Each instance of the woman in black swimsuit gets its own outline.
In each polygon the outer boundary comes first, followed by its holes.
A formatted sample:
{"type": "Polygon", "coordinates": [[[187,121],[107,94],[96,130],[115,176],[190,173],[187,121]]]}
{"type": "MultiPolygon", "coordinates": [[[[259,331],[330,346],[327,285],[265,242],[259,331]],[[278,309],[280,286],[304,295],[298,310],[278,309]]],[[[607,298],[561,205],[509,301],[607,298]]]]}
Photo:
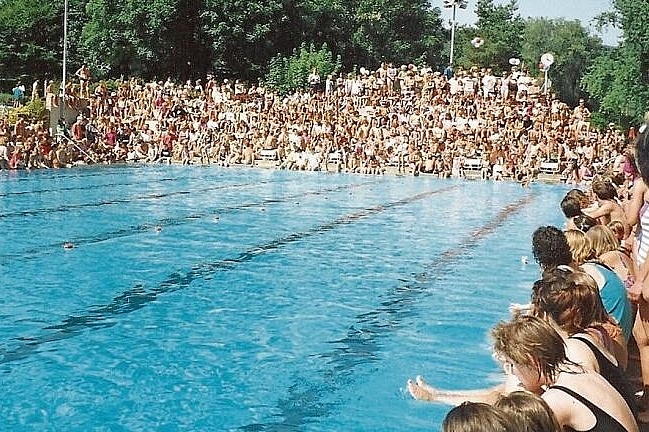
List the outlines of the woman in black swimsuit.
{"type": "Polygon", "coordinates": [[[549,322],[562,337],[566,346],[567,357],[587,370],[599,373],[618,391],[634,414],[638,413],[633,388],[625,372],[614,355],[614,344],[609,333],[620,333],[619,328],[605,311],[595,281],[586,273],[573,270],[567,266],[544,272],[543,279],[534,282],[532,297],[532,314],[549,322]]]}
{"type": "Polygon", "coordinates": [[[548,322],[535,316],[525,315],[516,318],[512,321],[498,323],[492,331],[495,353],[520,381],[522,386],[527,390],[540,395],[552,410],[560,425],[567,431],[608,432],[638,432],[638,427],[632,412],[620,394],[601,375],[588,370],[569,360],[566,355],[564,341],[548,322]]]}

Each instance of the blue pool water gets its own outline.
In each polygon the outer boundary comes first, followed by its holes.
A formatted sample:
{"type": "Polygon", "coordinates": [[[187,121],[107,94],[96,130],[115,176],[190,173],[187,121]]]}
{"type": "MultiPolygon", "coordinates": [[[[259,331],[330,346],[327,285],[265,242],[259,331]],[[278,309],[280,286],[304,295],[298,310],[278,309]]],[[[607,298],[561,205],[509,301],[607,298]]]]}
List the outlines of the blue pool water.
{"type": "Polygon", "coordinates": [[[419,374],[442,388],[472,388],[494,384],[500,377],[489,347],[488,330],[498,319],[507,319],[509,302],[527,302],[531,284],[540,274],[530,254],[530,235],[538,225],[563,224],[558,204],[566,188],[535,183],[528,190],[514,183],[468,182],[418,177],[384,177],[213,167],[131,166],[12,173],[0,172],[0,218],[4,232],[0,240],[0,368],[4,392],[0,405],[3,431],[390,431],[437,430],[449,407],[413,401],[404,390],[406,380],[419,374]],[[530,256],[530,264],[522,264],[522,256],[530,256]]]}

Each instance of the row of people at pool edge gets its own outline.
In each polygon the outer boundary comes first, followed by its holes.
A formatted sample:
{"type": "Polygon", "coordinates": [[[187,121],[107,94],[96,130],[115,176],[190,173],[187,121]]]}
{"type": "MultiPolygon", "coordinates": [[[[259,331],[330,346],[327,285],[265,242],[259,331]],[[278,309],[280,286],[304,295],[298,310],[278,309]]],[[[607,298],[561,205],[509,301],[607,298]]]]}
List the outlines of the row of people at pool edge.
{"type": "Polygon", "coordinates": [[[644,124],[635,143],[635,157],[624,170],[640,172],[633,177],[625,199],[619,200],[611,183],[604,180],[594,181],[591,189],[597,200],[593,207],[586,193],[576,189],[569,191],[560,204],[568,222],[565,230],[550,226],[541,226],[532,234],[532,253],[542,272],[541,278],[532,284],[530,305],[513,305],[511,321],[497,323],[491,332],[495,357],[501,364],[505,373],[503,383],[493,388],[478,390],[441,390],[430,385],[420,376],[407,382],[408,391],[415,399],[461,405],[448,413],[443,429],[448,432],[473,431],[639,431],[638,423],[649,423],[649,262],[646,258],[649,245],[649,130],[644,124]],[[637,393],[626,372],[629,346],[639,352],[643,389],[637,393]],[[521,396],[519,410],[530,418],[514,418],[498,406],[520,390],[530,392],[530,396],[521,396]]]}
{"type": "MultiPolygon", "coordinates": [[[[144,82],[133,79],[122,81],[111,91],[101,82],[89,93],[87,78],[82,81],[83,89],[70,82],[66,98],[81,114],[72,125],[62,125],[62,130],[69,128],[69,140],[57,141],[47,127],[19,120],[14,126],[0,119],[0,168],[62,167],[82,163],[142,162],[171,161],[182,163],[254,164],[261,158],[273,159],[282,168],[305,170],[335,169],[363,173],[383,173],[390,165],[400,172],[461,176],[466,160],[484,176],[496,179],[535,176],[547,160],[556,160],[568,181],[578,183],[591,177],[598,164],[621,157],[633,130],[626,135],[612,126],[602,132],[590,127],[590,113],[583,100],[573,109],[549,93],[544,94],[529,73],[515,68],[498,75],[487,68],[458,71],[445,75],[426,67],[382,65],[375,70],[324,79],[324,90],[299,91],[283,97],[261,84],[248,86],[239,81],[217,80],[213,77],[180,85],[172,81],[144,82]]],[[[45,94],[48,107],[56,106],[57,99],[48,84],[45,94]]]]}

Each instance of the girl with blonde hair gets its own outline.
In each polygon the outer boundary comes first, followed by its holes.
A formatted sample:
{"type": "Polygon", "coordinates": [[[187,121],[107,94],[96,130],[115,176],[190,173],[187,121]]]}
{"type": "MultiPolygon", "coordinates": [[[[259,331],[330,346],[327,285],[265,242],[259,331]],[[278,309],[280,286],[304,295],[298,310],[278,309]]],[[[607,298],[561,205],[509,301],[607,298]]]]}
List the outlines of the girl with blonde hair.
{"type": "Polygon", "coordinates": [[[599,289],[600,295],[606,310],[615,320],[622,330],[624,337],[624,346],[628,342],[632,332],[635,312],[628,298],[626,289],[622,281],[614,271],[604,264],[594,260],[596,258],[591,243],[588,238],[583,232],[576,230],[569,230],[565,233],[573,258],[573,265],[578,266],[582,270],[590,275],[595,281],[599,289]]]}
{"type": "Polygon", "coordinates": [[[613,231],[605,225],[596,225],[586,232],[586,237],[590,244],[595,258],[599,261],[615,271],[615,272],[623,282],[626,289],[629,290],[635,282],[634,264],[631,258],[619,250],[620,244],[618,239],[613,231]]]}

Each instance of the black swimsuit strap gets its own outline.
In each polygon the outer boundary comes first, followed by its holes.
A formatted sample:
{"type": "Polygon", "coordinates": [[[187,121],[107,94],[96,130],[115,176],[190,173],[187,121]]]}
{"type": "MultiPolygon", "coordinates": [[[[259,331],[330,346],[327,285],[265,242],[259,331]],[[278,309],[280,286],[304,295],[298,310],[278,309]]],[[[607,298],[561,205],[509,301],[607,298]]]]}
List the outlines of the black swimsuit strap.
{"type": "Polygon", "coordinates": [[[596,419],[596,424],[588,431],[596,432],[600,431],[605,432],[613,432],[617,431],[622,432],[628,432],[622,424],[609,414],[586,398],[574,391],[564,386],[555,385],[550,387],[550,389],[556,389],[562,391],[580,402],[589,409],[596,419]]]}

